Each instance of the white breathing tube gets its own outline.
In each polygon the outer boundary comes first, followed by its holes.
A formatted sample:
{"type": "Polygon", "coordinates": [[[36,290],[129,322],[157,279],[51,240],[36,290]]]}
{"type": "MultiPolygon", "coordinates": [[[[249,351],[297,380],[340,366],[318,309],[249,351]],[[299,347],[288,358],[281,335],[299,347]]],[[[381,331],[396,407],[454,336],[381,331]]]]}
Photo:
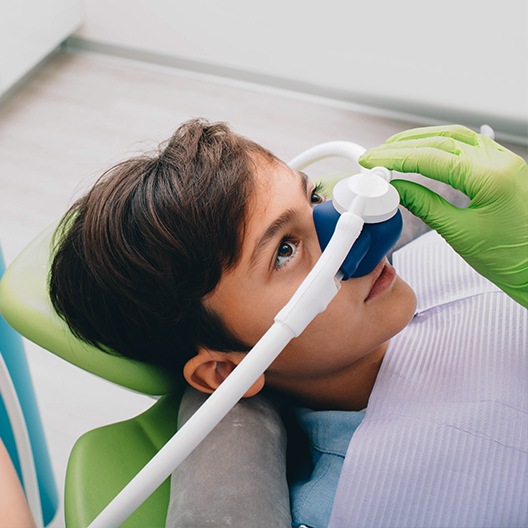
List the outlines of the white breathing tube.
{"type": "MultiPolygon", "coordinates": [[[[362,229],[365,216],[385,218],[393,214],[399,203],[397,192],[388,183],[390,172],[380,167],[352,177],[349,185],[339,186],[346,189],[344,198],[336,200],[342,210],[332,238],[315,265],[287,304],[277,315],[274,323],[236,368],[184,425],[111,502],[89,526],[93,528],[117,528],[138,508],[187,457],[243,396],[272,363],[291,340],[301,334],[309,323],[326,308],[339,290],[341,276],[338,271],[362,229]]],[[[341,141],[325,143],[308,150],[292,160],[289,165],[294,169],[300,170],[320,159],[328,157],[345,157],[356,162],[365,149],[356,144],[341,141]]]]}

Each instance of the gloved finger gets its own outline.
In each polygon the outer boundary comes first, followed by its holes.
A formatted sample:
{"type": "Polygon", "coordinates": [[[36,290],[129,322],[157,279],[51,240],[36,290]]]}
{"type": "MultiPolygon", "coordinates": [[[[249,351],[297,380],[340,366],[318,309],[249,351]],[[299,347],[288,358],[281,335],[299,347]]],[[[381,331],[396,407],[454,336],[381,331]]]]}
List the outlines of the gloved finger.
{"type": "Polygon", "coordinates": [[[468,165],[462,151],[458,148],[463,145],[450,138],[440,138],[436,137],[391,144],[387,144],[367,150],[359,159],[359,163],[366,168],[381,166],[401,172],[410,172],[419,173],[432,179],[446,183],[463,192],[472,199],[478,191],[479,181],[471,177],[468,165]]]}
{"type": "Polygon", "coordinates": [[[442,235],[447,235],[458,231],[458,223],[462,210],[456,207],[440,196],[431,190],[417,183],[404,180],[392,180],[392,185],[399,191],[401,204],[413,214],[421,219],[433,229],[437,231],[442,235]]]}
{"type": "Polygon", "coordinates": [[[449,137],[466,144],[475,145],[478,143],[478,134],[474,131],[461,125],[450,125],[446,126],[442,126],[422,127],[416,128],[401,132],[390,137],[385,143],[391,143],[408,140],[435,137],[449,137]]]}

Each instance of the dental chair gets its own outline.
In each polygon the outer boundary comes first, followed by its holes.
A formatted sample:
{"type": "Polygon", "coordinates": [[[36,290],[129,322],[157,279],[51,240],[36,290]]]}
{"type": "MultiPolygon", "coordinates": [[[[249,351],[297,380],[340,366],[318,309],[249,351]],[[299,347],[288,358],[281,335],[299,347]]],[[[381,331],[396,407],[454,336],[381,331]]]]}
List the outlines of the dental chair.
{"type": "MultiPolygon", "coordinates": [[[[159,397],[148,410],[135,418],[89,431],[76,442],[69,458],[65,486],[65,516],[67,528],[87,526],[149,460],[176,433],[178,410],[184,386],[183,380],[172,379],[155,368],[123,358],[107,354],[76,339],[52,309],[47,292],[47,281],[51,240],[55,225],[51,226],[33,241],[12,263],[0,282],[0,312],[14,329],[31,341],[85,370],[133,391],[159,397]]],[[[164,527],[170,492],[170,479],[167,479],[122,526],[164,527]]]]}

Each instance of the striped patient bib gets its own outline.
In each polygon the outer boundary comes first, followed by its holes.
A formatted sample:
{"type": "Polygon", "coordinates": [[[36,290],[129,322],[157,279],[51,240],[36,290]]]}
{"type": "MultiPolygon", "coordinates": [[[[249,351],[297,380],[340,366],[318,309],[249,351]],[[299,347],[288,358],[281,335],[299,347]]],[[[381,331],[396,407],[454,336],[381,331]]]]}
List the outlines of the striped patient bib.
{"type": "Polygon", "coordinates": [[[394,264],[399,274],[415,289],[418,299],[417,312],[412,322],[390,343],[368,405],[366,416],[350,442],[335,498],[330,524],[333,528],[438,527],[528,527],[528,312],[468,266],[435,232],[430,232],[394,254],[394,264]]]}

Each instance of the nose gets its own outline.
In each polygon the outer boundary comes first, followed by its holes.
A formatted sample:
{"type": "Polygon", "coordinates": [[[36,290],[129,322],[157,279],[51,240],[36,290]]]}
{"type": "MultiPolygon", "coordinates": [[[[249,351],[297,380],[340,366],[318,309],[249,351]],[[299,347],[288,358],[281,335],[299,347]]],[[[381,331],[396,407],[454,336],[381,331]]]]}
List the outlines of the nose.
{"type": "MultiPolygon", "coordinates": [[[[376,266],[387,254],[401,235],[403,223],[401,214],[398,209],[392,217],[384,221],[376,223],[365,223],[359,236],[347,256],[340,269],[343,274],[343,280],[347,280],[352,277],[361,277],[373,271],[376,266]]],[[[319,243],[323,252],[328,244],[334,232],[340,213],[336,210],[332,201],[327,201],[313,208],[313,217],[319,243]]]]}

